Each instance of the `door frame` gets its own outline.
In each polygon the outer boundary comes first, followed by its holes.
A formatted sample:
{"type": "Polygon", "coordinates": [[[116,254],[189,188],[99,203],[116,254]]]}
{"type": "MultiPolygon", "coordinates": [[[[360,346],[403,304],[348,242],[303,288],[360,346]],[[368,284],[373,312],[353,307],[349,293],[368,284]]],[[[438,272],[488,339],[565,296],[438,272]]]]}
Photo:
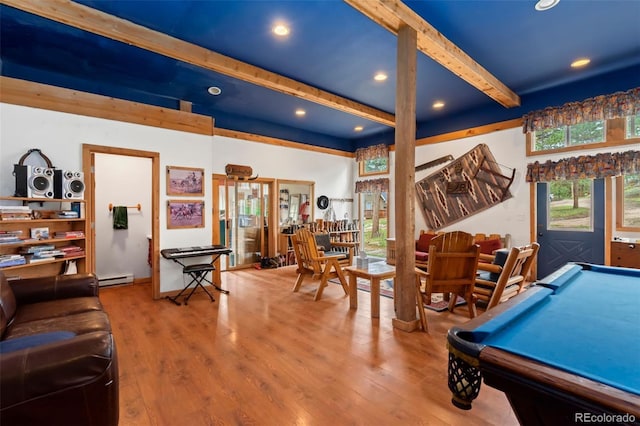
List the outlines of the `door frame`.
{"type": "Polygon", "coordinates": [[[87,270],[95,274],[96,269],[95,260],[95,208],[94,204],[95,192],[94,164],[95,160],[95,154],[107,154],[146,158],[152,160],[152,179],[151,202],[152,206],[151,249],[151,277],[152,299],[160,299],[159,242],[159,222],[160,154],[156,152],[87,144],[82,144],[82,161],[85,180],[85,205],[90,224],[89,231],[86,235],[88,240],[86,244],[90,253],[90,260],[87,265],[87,270]]]}

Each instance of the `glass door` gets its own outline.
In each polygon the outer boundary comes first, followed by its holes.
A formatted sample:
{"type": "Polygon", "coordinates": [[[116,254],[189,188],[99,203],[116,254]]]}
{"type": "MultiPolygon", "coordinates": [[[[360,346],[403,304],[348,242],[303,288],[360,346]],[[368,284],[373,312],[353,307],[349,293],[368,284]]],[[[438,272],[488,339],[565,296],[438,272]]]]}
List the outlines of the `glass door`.
{"type": "Polygon", "coordinates": [[[273,257],[271,246],[275,247],[275,244],[269,244],[269,226],[270,198],[272,181],[238,181],[221,176],[214,175],[214,198],[216,202],[214,208],[214,220],[218,221],[218,226],[214,228],[214,243],[224,245],[232,249],[232,253],[227,257],[221,257],[220,270],[226,270],[250,266],[261,261],[262,257],[273,257]]]}

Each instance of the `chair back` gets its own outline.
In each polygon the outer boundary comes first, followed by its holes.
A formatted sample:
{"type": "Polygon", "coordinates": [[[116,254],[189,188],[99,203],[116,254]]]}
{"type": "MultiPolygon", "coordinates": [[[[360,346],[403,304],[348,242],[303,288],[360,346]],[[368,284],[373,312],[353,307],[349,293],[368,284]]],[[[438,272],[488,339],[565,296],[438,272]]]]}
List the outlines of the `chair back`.
{"type": "Polygon", "coordinates": [[[474,285],[480,248],[474,244],[474,237],[470,234],[460,231],[455,231],[439,235],[431,240],[429,249],[428,268],[429,282],[430,292],[456,292],[462,286],[474,285]]]}
{"type": "Polygon", "coordinates": [[[321,273],[322,266],[317,259],[320,257],[315,238],[313,234],[306,228],[301,228],[291,237],[299,273],[304,270],[315,273],[321,273]]]}
{"type": "Polygon", "coordinates": [[[521,292],[528,276],[535,261],[540,245],[535,242],[528,245],[519,247],[512,247],[500,271],[498,278],[495,283],[489,280],[477,279],[475,293],[478,299],[487,301],[487,310],[488,310],[521,292]]]}
{"type": "Polygon", "coordinates": [[[480,253],[480,247],[474,243],[474,237],[470,234],[460,231],[455,231],[442,234],[435,237],[430,241],[427,271],[416,268],[416,292],[419,314],[423,330],[427,331],[427,318],[424,305],[431,304],[432,293],[442,293],[449,298],[448,308],[452,313],[456,305],[458,296],[464,298],[467,303],[470,318],[474,318],[476,314],[473,292],[480,253]],[[424,290],[422,286],[421,277],[425,277],[424,290]]]}

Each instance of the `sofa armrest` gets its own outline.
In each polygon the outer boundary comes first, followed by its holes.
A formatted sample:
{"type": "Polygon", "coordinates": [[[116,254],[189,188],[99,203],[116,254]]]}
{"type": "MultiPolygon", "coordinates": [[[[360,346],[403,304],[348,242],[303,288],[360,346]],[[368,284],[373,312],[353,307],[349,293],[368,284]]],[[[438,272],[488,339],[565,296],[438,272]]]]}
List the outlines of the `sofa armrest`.
{"type": "Polygon", "coordinates": [[[43,277],[23,278],[9,281],[18,305],[61,299],[76,297],[85,297],[98,296],[99,288],[97,277],[92,274],[83,273],[81,274],[63,275],[43,277]]]}
{"type": "Polygon", "coordinates": [[[117,381],[117,359],[114,342],[111,333],[104,331],[98,331],[35,346],[4,353],[0,357],[0,392],[3,396],[0,400],[0,407],[3,409],[51,394],[78,387],[95,381],[100,377],[106,374],[114,374],[117,381]]]}

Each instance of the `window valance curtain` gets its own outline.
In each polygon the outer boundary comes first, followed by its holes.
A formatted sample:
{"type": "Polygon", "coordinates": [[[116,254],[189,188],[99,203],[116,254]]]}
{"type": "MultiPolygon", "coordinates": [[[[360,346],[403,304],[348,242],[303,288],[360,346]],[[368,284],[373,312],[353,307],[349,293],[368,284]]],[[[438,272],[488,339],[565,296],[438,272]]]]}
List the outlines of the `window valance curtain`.
{"type": "Polygon", "coordinates": [[[549,160],[544,163],[535,162],[527,165],[527,169],[526,182],[544,182],[558,180],[570,180],[586,178],[599,178],[629,174],[636,174],[640,173],[640,151],[628,151],[620,153],[604,153],[588,156],[587,155],[559,160],[554,162],[549,160]]]}
{"type": "Polygon", "coordinates": [[[611,119],[640,114],[640,87],[623,92],[619,92],[609,95],[603,95],[587,99],[581,102],[571,102],[558,107],[550,107],[540,110],[531,112],[523,116],[523,132],[527,133],[545,129],[550,129],[592,121],[611,119]]]}
{"type": "Polygon", "coordinates": [[[356,181],[355,188],[355,193],[380,193],[389,191],[389,178],[381,178],[379,179],[375,179],[360,181],[356,181]]]}
{"type": "Polygon", "coordinates": [[[357,149],[355,153],[355,158],[356,162],[360,162],[366,160],[372,160],[380,158],[388,158],[389,154],[389,146],[382,144],[371,146],[371,147],[357,149]]]}

